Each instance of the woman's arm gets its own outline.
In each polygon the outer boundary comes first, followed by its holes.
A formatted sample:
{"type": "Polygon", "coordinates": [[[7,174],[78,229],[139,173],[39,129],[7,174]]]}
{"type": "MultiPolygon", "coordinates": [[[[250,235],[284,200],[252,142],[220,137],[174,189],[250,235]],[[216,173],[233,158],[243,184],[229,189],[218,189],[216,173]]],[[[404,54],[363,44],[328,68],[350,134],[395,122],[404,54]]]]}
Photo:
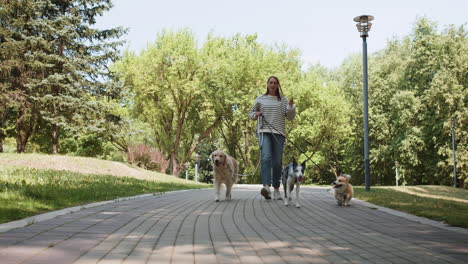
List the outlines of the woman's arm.
{"type": "Polygon", "coordinates": [[[261,114],[261,104],[257,98],[254,102],[254,104],[252,108],[250,109],[249,114],[249,118],[252,120],[257,120],[258,118],[261,114]]]}
{"type": "Polygon", "coordinates": [[[287,104],[286,109],[286,119],[289,120],[293,120],[296,114],[296,105],[294,103],[293,99],[292,99],[288,102],[287,98],[285,96],[284,102],[287,104]]]}

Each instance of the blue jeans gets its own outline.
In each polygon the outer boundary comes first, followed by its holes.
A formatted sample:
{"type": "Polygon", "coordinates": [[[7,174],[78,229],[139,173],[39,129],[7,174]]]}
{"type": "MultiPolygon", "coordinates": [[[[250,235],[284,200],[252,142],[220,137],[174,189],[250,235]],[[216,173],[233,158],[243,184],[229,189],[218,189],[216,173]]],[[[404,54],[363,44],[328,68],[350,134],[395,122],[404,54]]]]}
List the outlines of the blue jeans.
{"type": "Polygon", "coordinates": [[[268,133],[260,133],[258,136],[260,146],[262,167],[261,170],[261,177],[263,185],[273,185],[274,188],[279,188],[280,184],[281,177],[282,163],[282,157],[285,138],[284,136],[278,134],[268,133]],[[273,184],[270,183],[273,181],[273,184]]]}

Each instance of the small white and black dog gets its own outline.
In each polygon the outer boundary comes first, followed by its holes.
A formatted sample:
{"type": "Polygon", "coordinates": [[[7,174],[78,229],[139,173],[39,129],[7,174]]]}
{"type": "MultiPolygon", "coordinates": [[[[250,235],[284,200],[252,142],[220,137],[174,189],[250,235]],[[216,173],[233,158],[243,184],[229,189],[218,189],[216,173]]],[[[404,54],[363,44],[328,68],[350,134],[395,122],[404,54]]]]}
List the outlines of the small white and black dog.
{"type": "Polygon", "coordinates": [[[291,192],[294,188],[294,184],[296,186],[295,206],[299,208],[300,206],[299,202],[300,198],[300,184],[302,183],[306,166],[305,161],[301,164],[297,164],[295,160],[293,162],[285,166],[282,171],[282,182],[284,189],[284,205],[288,206],[291,199],[292,201],[291,192]]]}

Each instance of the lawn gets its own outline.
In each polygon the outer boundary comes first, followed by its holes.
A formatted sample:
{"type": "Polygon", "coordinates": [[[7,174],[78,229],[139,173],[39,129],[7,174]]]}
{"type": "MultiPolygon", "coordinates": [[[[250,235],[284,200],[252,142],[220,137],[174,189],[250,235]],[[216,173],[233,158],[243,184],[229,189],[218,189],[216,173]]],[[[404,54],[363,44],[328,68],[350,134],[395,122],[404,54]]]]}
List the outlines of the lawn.
{"type": "Polygon", "coordinates": [[[381,206],[386,207],[416,215],[443,222],[454,226],[458,226],[468,228],[468,190],[464,189],[456,188],[445,186],[437,186],[431,185],[429,186],[405,186],[393,187],[387,186],[371,187],[370,191],[366,192],[364,187],[360,186],[354,186],[356,198],[381,206]]]}
{"type": "Polygon", "coordinates": [[[84,204],[147,193],[159,193],[176,190],[204,188],[211,187],[206,184],[199,184],[159,173],[139,170],[145,175],[139,175],[142,179],[132,177],[97,174],[87,174],[64,170],[30,168],[16,165],[7,165],[0,163],[0,223],[8,222],[51,211],[84,204]]]}

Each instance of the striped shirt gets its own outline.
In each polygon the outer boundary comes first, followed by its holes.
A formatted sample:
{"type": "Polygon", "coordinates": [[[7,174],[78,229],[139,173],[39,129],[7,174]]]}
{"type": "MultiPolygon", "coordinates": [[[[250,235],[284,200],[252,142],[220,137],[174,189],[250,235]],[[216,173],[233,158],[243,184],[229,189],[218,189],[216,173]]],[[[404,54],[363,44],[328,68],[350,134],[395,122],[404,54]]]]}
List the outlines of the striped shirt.
{"type": "Polygon", "coordinates": [[[285,128],[285,119],[291,120],[295,117],[296,111],[296,106],[294,105],[290,108],[287,97],[282,96],[279,102],[276,96],[265,95],[261,95],[256,98],[253,106],[249,112],[249,116],[251,120],[256,120],[254,113],[258,111],[262,113],[262,117],[258,119],[260,123],[257,129],[257,133],[273,133],[280,134],[286,137],[285,128]]]}

